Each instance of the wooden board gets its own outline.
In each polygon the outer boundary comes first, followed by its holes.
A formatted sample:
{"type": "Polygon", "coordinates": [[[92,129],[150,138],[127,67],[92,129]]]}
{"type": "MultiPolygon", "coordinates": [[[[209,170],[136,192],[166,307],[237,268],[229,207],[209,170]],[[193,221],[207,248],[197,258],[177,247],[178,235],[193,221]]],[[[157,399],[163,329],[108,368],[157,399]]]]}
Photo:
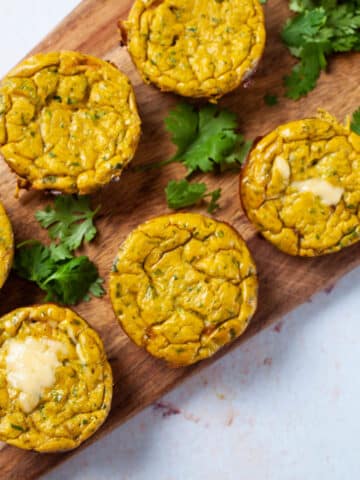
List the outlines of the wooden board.
{"type": "MultiPolygon", "coordinates": [[[[194,373],[269,325],[306,300],[317,291],[328,286],[360,263],[360,244],[336,254],[316,259],[300,259],[287,256],[277,251],[257,234],[242,213],[238,198],[238,179],[235,173],[219,176],[204,176],[212,188],[223,187],[222,207],[215,215],[233,224],[246,239],[258,265],[260,280],[260,306],[252,324],[245,335],[214,358],[187,369],[172,369],[152,358],[133,345],[122,332],[112,312],[108,296],[79,305],[76,309],[99,331],[104,341],[113,368],[115,383],[113,406],[108,421],[92,440],[97,440],[194,373]]],[[[360,91],[357,78],[360,73],[359,56],[346,54],[332,60],[329,74],[323,75],[317,89],[299,103],[281,98],[279,106],[271,107],[264,105],[263,97],[265,93],[282,94],[282,77],[290,70],[293,60],[279,39],[279,31],[288,15],[287,2],[280,0],[269,0],[266,8],[268,39],[264,58],[256,74],[246,86],[222,100],[221,105],[230,107],[239,114],[241,130],[250,138],[266,133],[281,122],[314,114],[320,106],[342,118],[360,104],[360,91]]],[[[71,49],[93,54],[112,61],[129,75],[134,85],[143,122],[143,134],[140,147],[132,166],[168,158],[173,148],[163,127],[163,120],[168,110],[178,99],[169,94],[162,94],[154,88],[144,85],[135,71],[125,49],[119,48],[116,24],[118,17],[126,18],[132,0],[84,0],[34,51],[71,49]]],[[[94,203],[101,202],[102,208],[97,224],[101,233],[87,253],[98,263],[102,277],[107,277],[118,246],[132,228],[144,220],[167,211],[163,190],[169,178],[179,178],[183,172],[182,167],[173,165],[160,170],[139,173],[129,169],[122,177],[121,182],[109,186],[94,196],[94,203]]],[[[15,179],[5,164],[0,162],[0,196],[12,218],[17,242],[29,238],[48,238],[34,219],[34,211],[49,202],[51,198],[36,192],[22,193],[20,200],[14,199],[15,179]]],[[[43,455],[6,447],[0,453],[0,476],[2,480],[24,480],[36,478],[72,454],[43,455]]],[[[0,314],[39,301],[42,297],[36,288],[12,274],[0,295],[0,314]]]]}

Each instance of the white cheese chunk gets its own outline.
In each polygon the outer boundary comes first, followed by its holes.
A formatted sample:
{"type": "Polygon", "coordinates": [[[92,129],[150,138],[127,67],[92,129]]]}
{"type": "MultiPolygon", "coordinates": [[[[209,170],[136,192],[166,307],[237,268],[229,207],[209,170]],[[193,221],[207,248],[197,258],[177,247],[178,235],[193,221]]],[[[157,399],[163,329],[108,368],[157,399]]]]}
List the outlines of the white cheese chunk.
{"type": "Polygon", "coordinates": [[[24,340],[18,340],[12,339],[7,342],[8,349],[6,357],[7,377],[8,385],[19,392],[19,403],[22,410],[26,413],[31,412],[39,403],[41,396],[45,389],[50,387],[54,384],[56,379],[55,374],[56,368],[61,365],[57,354],[61,352],[66,354],[67,350],[66,346],[60,342],[43,338],[38,339],[33,337],[28,337],[24,340]]]}
{"type": "Polygon", "coordinates": [[[328,206],[334,205],[338,204],[344,192],[344,188],[335,186],[323,179],[317,178],[312,178],[307,180],[294,182],[290,185],[300,192],[310,192],[317,196],[321,199],[322,203],[328,206]]]}
{"type": "Polygon", "coordinates": [[[80,360],[83,364],[86,364],[86,358],[83,353],[83,351],[79,343],[77,343],[76,348],[76,352],[80,360]]]}
{"type": "Polygon", "coordinates": [[[274,161],[273,166],[274,169],[277,170],[284,179],[284,180],[288,181],[290,177],[290,167],[288,162],[281,156],[277,156],[274,161]]]}

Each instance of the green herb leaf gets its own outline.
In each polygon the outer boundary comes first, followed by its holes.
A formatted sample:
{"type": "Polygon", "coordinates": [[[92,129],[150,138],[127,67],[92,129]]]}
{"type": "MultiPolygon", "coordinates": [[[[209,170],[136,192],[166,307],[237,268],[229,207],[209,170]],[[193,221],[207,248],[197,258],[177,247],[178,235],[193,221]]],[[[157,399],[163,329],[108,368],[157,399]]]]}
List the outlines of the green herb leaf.
{"type": "Polygon", "coordinates": [[[48,205],[44,210],[36,212],[35,216],[43,228],[48,229],[50,237],[57,240],[70,251],[77,249],[84,241],[89,242],[94,238],[97,232],[93,220],[100,207],[98,207],[94,210],[91,209],[89,197],[83,196],[79,197],[71,196],[65,196],[61,195],[56,197],[54,201],[54,206],[48,205]]]}
{"type": "Polygon", "coordinates": [[[173,142],[177,145],[178,149],[176,154],[173,158],[154,166],[159,166],[174,162],[181,162],[188,168],[188,175],[196,171],[211,172],[227,163],[228,157],[234,153],[234,149],[240,144],[244,143],[244,137],[236,132],[237,126],[237,120],[235,114],[227,110],[219,110],[215,105],[207,105],[197,110],[193,106],[186,104],[179,104],[175,109],[170,112],[165,122],[167,130],[171,133],[173,142]]]}
{"type": "Polygon", "coordinates": [[[10,425],[13,429],[23,432],[27,431],[21,426],[16,424],[11,423],[10,425]]]}
{"type": "Polygon", "coordinates": [[[94,297],[98,297],[99,298],[103,296],[105,292],[103,285],[104,282],[103,278],[98,277],[90,286],[89,291],[94,297]]]}
{"type": "MultiPolygon", "coordinates": [[[[245,141],[243,135],[239,134],[236,115],[228,110],[221,110],[217,107],[209,104],[199,108],[181,102],[171,111],[165,121],[166,128],[171,135],[171,139],[177,147],[177,152],[173,157],[167,160],[140,167],[142,169],[157,168],[175,162],[183,163],[187,168],[187,177],[196,171],[207,172],[222,171],[239,167],[246,158],[253,142],[245,141]]],[[[190,183],[185,179],[178,181],[173,180],[169,182],[165,190],[168,206],[174,209],[184,208],[195,204],[204,198],[210,197],[209,210],[211,212],[218,207],[217,201],[222,193],[220,189],[207,193],[207,186],[203,183],[190,183]]]]}
{"type": "Polygon", "coordinates": [[[179,148],[175,157],[180,157],[186,151],[188,147],[197,137],[198,119],[198,113],[192,105],[184,103],[179,103],[174,109],[170,111],[168,117],[164,120],[166,128],[171,134],[171,139],[174,144],[179,148]]]}
{"type": "Polygon", "coordinates": [[[34,282],[44,291],[47,293],[46,301],[55,301],[67,305],[73,305],[88,297],[89,292],[95,296],[101,296],[104,292],[101,286],[102,280],[99,278],[96,266],[85,256],[74,257],[65,246],[52,244],[48,247],[37,241],[28,241],[21,244],[17,247],[14,263],[14,269],[21,277],[34,282]]]}
{"type": "Polygon", "coordinates": [[[205,183],[190,183],[185,179],[179,181],[173,180],[170,181],[165,189],[168,206],[173,209],[178,209],[194,205],[207,197],[211,197],[208,209],[210,213],[218,207],[217,201],[220,197],[221,193],[221,189],[218,189],[212,192],[207,192],[207,187],[205,183]]]}
{"type": "Polygon", "coordinates": [[[169,207],[173,209],[178,209],[193,205],[203,198],[207,188],[205,183],[195,183],[191,184],[185,179],[178,181],[174,180],[170,180],[165,190],[167,202],[169,207]]]}
{"type": "Polygon", "coordinates": [[[17,272],[17,274],[21,277],[39,284],[50,276],[56,267],[56,263],[52,258],[50,249],[36,240],[31,240],[22,243],[17,246],[13,269],[17,272]]]}
{"type": "Polygon", "coordinates": [[[84,298],[88,293],[90,288],[98,278],[98,271],[95,265],[91,262],[87,256],[78,256],[68,260],[57,268],[45,281],[41,283],[40,287],[47,292],[46,301],[59,301],[64,304],[69,305],[74,305],[84,298]]]}
{"type": "Polygon", "coordinates": [[[303,49],[301,60],[301,62],[294,67],[291,74],[285,78],[285,84],[287,88],[286,95],[290,98],[297,100],[315,88],[319,76],[322,69],[325,69],[326,65],[326,60],[323,49],[320,44],[307,44],[303,49]]]}
{"type": "Polygon", "coordinates": [[[276,95],[270,94],[265,94],[264,97],[264,102],[269,106],[274,106],[278,104],[278,97],[276,95]]]}
{"type": "Polygon", "coordinates": [[[360,135],[360,108],[359,108],[353,113],[352,117],[350,127],[352,131],[358,135],[360,135]]]}
{"type": "Polygon", "coordinates": [[[221,171],[233,169],[238,169],[245,161],[253,145],[253,141],[245,141],[244,143],[240,142],[238,144],[231,155],[229,155],[221,165],[221,171]]]}
{"type": "Polygon", "coordinates": [[[360,51],[360,2],[356,0],[344,2],[336,0],[290,0],[289,5],[290,9],[298,14],[286,22],[282,32],[282,38],[292,54],[301,60],[293,69],[291,75],[285,77],[286,95],[291,98],[298,99],[305,95],[315,87],[321,71],[326,68],[328,56],[335,52],[360,51]]]}
{"type": "Polygon", "coordinates": [[[212,192],[211,193],[211,199],[209,204],[207,210],[209,213],[213,213],[218,207],[219,209],[219,205],[217,202],[221,195],[221,190],[220,188],[212,192]]]}
{"type": "Polygon", "coordinates": [[[199,119],[196,139],[188,146],[186,153],[182,159],[183,163],[187,166],[189,173],[198,170],[205,172],[214,171],[215,164],[220,165],[233,150],[236,145],[238,138],[238,134],[234,132],[237,127],[236,115],[226,110],[219,111],[214,105],[207,105],[199,111],[199,119]]]}
{"type": "Polygon", "coordinates": [[[308,9],[313,8],[314,8],[314,5],[312,1],[310,0],[290,0],[289,3],[289,8],[294,12],[303,12],[308,9]]]}
{"type": "Polygon", "coordinates": [[[317,8],[312,10],[308,10],[301,14],[289,20],[285,25],[282,32],[282,40],[289,46],[293,46],[297,47],[303,45],[309,38],[313,39],[313,38],[325,24],[327,20],[327,16],[324,8],[317,8]]]}
{"type": "Polygon", "coordinates": [[[51,258],[56,262],[57,262],[73,258],[72,254],[66,245],[62,244],[57,244],[51,243],[49,248],[50,250],[51,258]]]}

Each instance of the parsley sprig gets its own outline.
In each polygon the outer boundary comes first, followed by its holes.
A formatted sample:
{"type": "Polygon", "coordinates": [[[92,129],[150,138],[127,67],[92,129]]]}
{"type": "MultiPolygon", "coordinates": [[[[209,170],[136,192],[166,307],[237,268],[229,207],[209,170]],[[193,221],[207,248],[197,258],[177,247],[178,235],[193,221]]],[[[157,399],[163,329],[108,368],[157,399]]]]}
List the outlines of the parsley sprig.
{"type": "Polygon", "coordinates": [[[277,95],[272,94],[268,93],[264,95],[264,101],[266,105],[270,106],[274,106],[278,104],[279,102],[277,95]]]}
{"type": "Polygon", "coordinates": [[[60,242],[71,251],[76,250],[84,241],[89,242],[94,239],[97,231],[94,225],[93,220],[100,208],[99,205],[94,211],[91,208],[88,196],[74,197],[66,195],[55,197],[54,206],[48,205],[45,209],[36,212],[35,217],[43,228],[47,229],[51,239],[56,240],[60,242]]]}
{"type": "Polygon", "coordinates": [[[237,167],[242,163],[247,153],[248,146],[242,135],[237,132],[238,127],[236,114],[225,109],[221,110],[214,105],[206,105],[198,109],[190,104],[180,103],[171,111],[165,120],[166,130],[170,132],[172,141],[177,147],[177,153],[170,159],[161,163],[162,165],[177,162],[183,163],[187,168],[187,176],[197,171],[205,173],[212,172],[226,168],[237,167]]]}
{"type": "Polygon", "coordinates": [[[205,183],[190,183],[185,179],[177,181],[173,179],[169,182],[165,190],[168,206],[173,209],[178,209],[191,206],[208,197],[210,197],[210,201],[207,208],[208,212],[211,213],[218,208],[217,200],[221,197],[221,189],[217,189],[211,192],[207,192],[207,187],[205,183]]]}
{"type": "Polygon", "coordinates": [[[360,135],[360,108],[358,108],[352,115],[350,126],[351,130],[358,135],[360,135]]]}
{"type": "Polygon", "coordinates": [[[285,77],[286,95],[290,98],[297,100],[315,88],[321,71],[326,69],[329,55],[337,52],[360,51],[360,0],[354,0],[345,2],[334,0],[290,0],[289,7],[296,15],[287,21],[282,32],[282,38],[292,54],[299,59],[299,63],[295,65],[290,75],[285,77]]]}
{"type": "Polygon", "coordinates": [[[35,216],[41,225],[48,230],[49,235],[54,241],[47,246],[36,240],[30,240],[23,242],[17,246],[14,264],[14,269],[21,277],[34,282],[46,293],[45,301],[55,301],[67,305],[73,305],[82,300],[89,300],[90,294],[100,298],[104,293],[102,286],[103,280],[99,276],[97,268],[93,262],[86,256],[76,256],[72,253],[85,241],[89,242],[94,238],[97,232],[93,220],[99,208],[92,211],[88,197],[60,196],[55,198],[54,206],[47,206],[44,210],[36,212],[35,216]]]}
{"type": "Polygon", "coordinates": [[[221,194],[221,188],[209,193],[205,183],[189,182],[188,178],[193,174],[199,172],[206,173],[238,168],[246,157],[253,142],[246,141],[238,131],[238,127],[236,115],[228,110],[219,108],[211,104],[198,108],[190,104],[180,103],[171,111],[165,121],[166,130],[171,134],[172,141],[177,147],[177,153],[168,160],[150,165],[151,168],[164,166],[176,162],[182,163],[187,169],[186,178],[178,181],[172,179],[165,189],[168,206],[173,209],[177,209],[193,205],[209,197],[208,212],[212,212],[219,206],[217,202],[221,194]]]}

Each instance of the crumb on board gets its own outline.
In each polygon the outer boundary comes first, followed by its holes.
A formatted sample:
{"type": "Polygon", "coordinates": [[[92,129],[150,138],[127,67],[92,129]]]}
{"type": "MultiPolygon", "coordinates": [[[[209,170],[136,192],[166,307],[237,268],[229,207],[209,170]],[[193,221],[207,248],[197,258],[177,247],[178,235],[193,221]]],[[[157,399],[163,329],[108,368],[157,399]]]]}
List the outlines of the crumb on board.
{"type": "Polygon", "coordinates": [[[177,407],[167,402],[159,401],[158,401],[154,403],[153,407],[154,411],[159,412],[160,412],[163,418],[165,418],[173,415],[177,415],[181,413],[181,410],[177,407]]]}
{"type": "Polygon", "coordinates": [[[281,321],[279,322],[274,326],[273,330],[278,333],[280,333],[283,327],[283,322],[281,321]]]}

